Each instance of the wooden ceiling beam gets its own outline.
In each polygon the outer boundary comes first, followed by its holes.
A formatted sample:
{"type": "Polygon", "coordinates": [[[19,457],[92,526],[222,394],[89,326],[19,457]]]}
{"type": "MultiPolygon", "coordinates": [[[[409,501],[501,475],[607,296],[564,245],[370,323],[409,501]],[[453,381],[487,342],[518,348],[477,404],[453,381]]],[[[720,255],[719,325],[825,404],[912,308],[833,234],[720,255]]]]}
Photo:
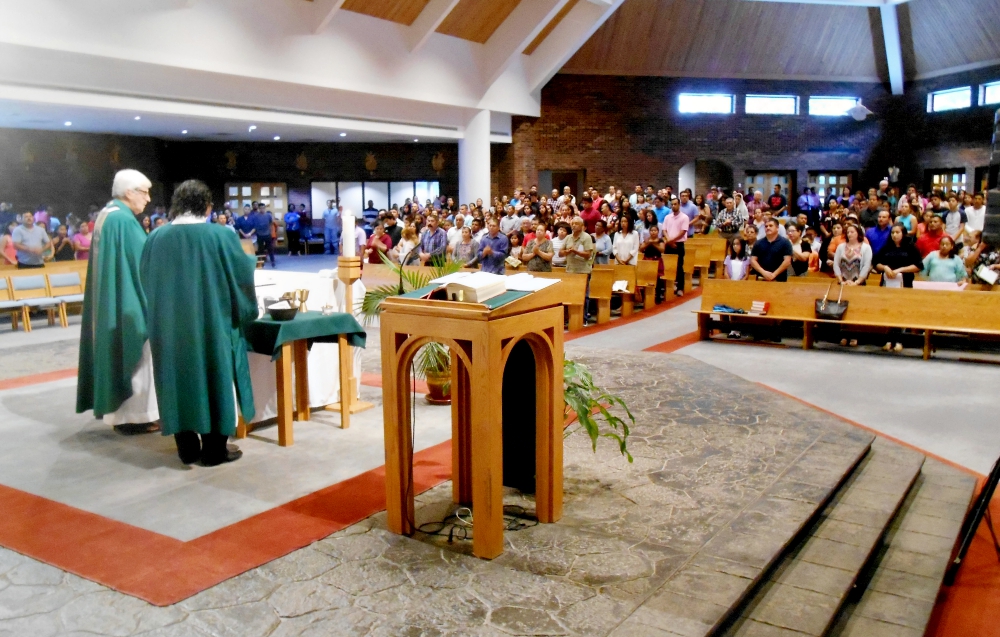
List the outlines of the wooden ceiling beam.
{"type": "Polygon", "coordinates": [[[410,26],[408,35],[411,53],[419,50],[458,4],[460,0],[430,0],[416,19],[410,26]]]}
{"type": "Polygon", "coordinates": [[[617,10],[625,0],[590,0],[586,2],[578,2],[527,58],[526,68],[529,90],[533,92],[540,90],[617,10]]]}
{"type": "Polygon", "coordinates": [[[316,14],[319,19],[314,31],[317,34],[321,33],[327,27],[347,0],[314,0],[316,14]]]}
{"type": "Polygon", "coordinates": [[[904,91],[904,72],[901,39],[896,5],[882,5],[880,10],[886,58],[891,90],[893,95],[902,95],[904,91]]]}
{"type": "Polygon", "coordinates": [[[570,0],[522,0],[484,45],[482,63],[484,86],[491,87],[510,65],[555,17],[570,0]]]}

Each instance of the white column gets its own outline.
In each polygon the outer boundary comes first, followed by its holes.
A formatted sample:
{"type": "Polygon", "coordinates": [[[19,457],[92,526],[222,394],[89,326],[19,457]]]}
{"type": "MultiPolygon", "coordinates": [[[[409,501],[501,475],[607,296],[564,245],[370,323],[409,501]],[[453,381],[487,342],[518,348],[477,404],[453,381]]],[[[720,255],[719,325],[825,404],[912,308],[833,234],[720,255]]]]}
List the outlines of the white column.
{"type": "Polygon", "coordinates": [[[488,208],[491,198],[490,187],[491,181],[490,110],[481,110],[473,116],[466,126],[463,138],[459,140],[459,202],[469,203],[481,198],[488,208]]]}

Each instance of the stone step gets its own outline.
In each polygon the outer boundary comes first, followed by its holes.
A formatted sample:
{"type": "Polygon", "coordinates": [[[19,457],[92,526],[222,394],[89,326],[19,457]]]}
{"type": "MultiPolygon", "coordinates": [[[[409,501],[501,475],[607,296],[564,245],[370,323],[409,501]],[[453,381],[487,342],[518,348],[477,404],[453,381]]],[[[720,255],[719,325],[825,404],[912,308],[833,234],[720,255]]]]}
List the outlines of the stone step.
{"type": "Polygon", "coordinates": [[[923,455],[882,439],[876,439],[868,455],[814,522],[766,576],[745,602],[716,634],[727,637],[761,637],[824,636],[827,632],[873,556],[919,476],[924,459],[923,455]]]}
{"type": "Polygon", "coordinates": [[[812,523],[868,454],[875,436],[856,429],[831,431],[813,444],[730,523],[711,538],[611,633],[611,637],[706,637],[712,634],[741,604],[770,569],[812,523]]]}
{"type": "Polygon", "coordinates": [[[929,458],[925,463],[920,476],[886,537],[884,549],[878,557],[870,582],[858,600],[846,604],[830,635],[837,637],[920,637],[924,634],[965,515],[975,491],[976,481],[972,475],[929,458]]]}

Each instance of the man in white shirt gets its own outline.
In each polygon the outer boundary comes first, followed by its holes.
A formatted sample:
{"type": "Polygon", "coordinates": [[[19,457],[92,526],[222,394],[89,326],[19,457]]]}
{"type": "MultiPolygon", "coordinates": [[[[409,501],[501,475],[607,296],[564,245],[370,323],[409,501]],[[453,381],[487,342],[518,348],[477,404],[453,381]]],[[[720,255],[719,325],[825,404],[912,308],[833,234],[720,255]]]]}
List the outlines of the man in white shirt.
{"type": "Polygon", "coordinates": [[[984,194],[980,192],[974,195],[973,200],[973,205],[965,207],[965,212],[967,219],[964,235],[964,243],[971,246],[974,241],[973,232],[984,230],[984,225],[986,210],[984,194]]]}
{"type": "Polygon", "coordinates": [[[633,194],[630,195],[629,198],[630,205],[634,208],[636,207],[638,195],[639,196],[643,195],[643,189],[641,185],[636,185],[633,194]]]}
{"type": "Polygon", "coordinates": [[[448,229],[447,234],[448,244],[453,245],[461,240],[461,231],[464,226],[465,216],[461,212],[455,216],[454,225],[448,229]]]}

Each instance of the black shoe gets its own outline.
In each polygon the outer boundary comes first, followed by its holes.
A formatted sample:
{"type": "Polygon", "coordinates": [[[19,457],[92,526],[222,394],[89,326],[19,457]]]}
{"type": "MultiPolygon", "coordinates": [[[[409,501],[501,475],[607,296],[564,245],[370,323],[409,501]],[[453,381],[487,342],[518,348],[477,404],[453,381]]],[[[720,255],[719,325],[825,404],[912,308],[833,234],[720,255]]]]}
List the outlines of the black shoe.
{"type": "Polygon", "coordinates": [[[159,432],[161,429],[159,422],[150,422],[148,423],[131,423],[119,425],[115,425],[113,428],[119,434],[128,436],[135,435],[159,432]]]}
{"type": "Polygon", "coordinates": [[[242,457],[243,453],[239,448],[234,445],[227,445],[227,451],[225,456],[221,458],[211,459],[202,458],[202,465],[206,467],[210,467],[237,461],[242,457]]]}
{"type": "Polygon", "coordinates": [[[189,458],[179,453],[177,453],[182,463],[186,465],[190,465],[198,462],[201,458],[201,452],[200,448],[196,454],[192,454],[189,458]]]}

